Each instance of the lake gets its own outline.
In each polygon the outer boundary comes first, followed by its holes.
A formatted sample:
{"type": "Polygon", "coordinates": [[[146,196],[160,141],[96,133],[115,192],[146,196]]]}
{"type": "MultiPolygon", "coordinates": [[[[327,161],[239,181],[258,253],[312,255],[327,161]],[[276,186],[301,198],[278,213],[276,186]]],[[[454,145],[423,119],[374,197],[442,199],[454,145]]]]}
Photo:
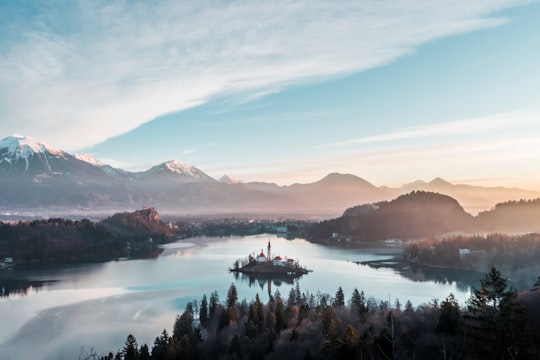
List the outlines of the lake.
{"type": "Polygon", "coordinates": [[[86,351],[92,348],[100,355],[122,348],[128,334],[132,333],[140,345],[146,342],[151,349],[155,338],[165,329],[171,332],[176,315],[183,312],[187,302],[201,299],[203,294],[209,296],[212,291],[217,290],[223,303],[232,282],[238,288],[239,299],[254,300],[256,293],[266,303],[270,287],[272,294],[279,291],[286,300],[291,288],[298,283],[302,291],[327,293],[333,296],[341,285],[348,301],[355,287],[379,300],[394,302],[397,297],[403,305],[409,299],[415,306],[432,301],[433,297],[442,300],[452,292],[463,306],[470,293],[470,285],[482,276],[469,273],[429,272],[411,269],[373,268],[356,262],[387,259],[391,257],[375,250],[333,248],[308,242],[302,239],[289,240],[270,235],[258,235],[249,237],[203,238],[186,239],[164,246],[164,252],[157,258],[57,267],[18,268],[0,273],[0,360],[28,358],[37,359],[77,359],[83,346],[86,351]],[[270,240],[273,254],[299,259],[300,264],[314,271],[293,281],[254,279],[228,272],[235,260],[265,249],[270,240]]]}

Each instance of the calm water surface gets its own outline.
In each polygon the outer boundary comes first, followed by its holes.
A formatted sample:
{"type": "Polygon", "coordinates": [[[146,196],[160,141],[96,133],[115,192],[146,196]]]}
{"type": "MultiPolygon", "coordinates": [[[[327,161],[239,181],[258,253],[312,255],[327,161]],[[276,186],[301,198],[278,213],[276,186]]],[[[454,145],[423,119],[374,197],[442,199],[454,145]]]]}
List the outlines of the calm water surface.
{"type": "Polygon", "coordinates": [[[300,264],[314,271],[296,280],[303,291],[327,293],[333,295],[341,285],[348,300],[355,287],[380,300],[399,299],[403,305],[408,299],[415,305],[429,302],[433,298],[444,299],[452,291],[462,305],[470,293],[469,287],[459,274],[452,277],[386,268],[376,269],[354,263],[371,260],[382,260],[390,257],[367,250],[336,249],[310,243],[301,239],[287,240],[269,234],[248,237],[208,238],[190,239],[167,245],[161,256],[155,259],[122,261],[59,268],[19,269],[3,272],[0,278],[0,344],[0,359],[77,359],[83,345],[86,350],[93,348],[98,354],[119,350],[128,334],[133,333],[140,344],[147,343],[151,349],[155,337],[165,328],[170,333],[176,315],[182,312],[187,302],[201,299],[203,294],[209,296],[212,291],[217,290],[223,302],[226,298],[227,291],[232,282],[236,285],[240,299],[252,300],[257,293],[266,303],[269,295],[277,290],[286,298],[291,288],[296,286],[296,282],[255,280],[227,272],[235,260],[265,249],[270,239],[274,254],[300,259],[300,264]],[[15,283],[23,283],[31,287],[19,293],[7,290],[15,283]]]}

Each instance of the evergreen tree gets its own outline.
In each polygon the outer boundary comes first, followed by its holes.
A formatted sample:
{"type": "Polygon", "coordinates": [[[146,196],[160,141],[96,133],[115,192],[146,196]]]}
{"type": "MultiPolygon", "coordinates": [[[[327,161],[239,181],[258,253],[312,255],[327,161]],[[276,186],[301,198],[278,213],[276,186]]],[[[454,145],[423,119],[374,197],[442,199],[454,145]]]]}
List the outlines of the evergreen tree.
{"type": "Polygon", "coordinates": [[[335,306],[333,307],[342,307],[345,305],[345,301],[343,289],[340,285],[336,293],[333,305],[335,306]]]}
{"type": "Polygon", "coordinates": [[[177,316],[173,327],[173,337],[177,339],[181,339],[185,335],[190,337],[194,335],[194,331],[192,326],[193,320],[193,314],[187,309],[179,316],[177,316]]]}
{"type": "Polygon", "coordinates": [[[166,330],[164,329],[160,337],[156,337],[154,343],[151,354],[153,360],[165,359],[169,346],[170,338],[166,330]]]}
{"type": "Polygon", "coordinates": [[[441,302],[440,308],[440,312],[438,324],[436,330],[437,333],[442,333],[452,335],[456,333],[458,328],[460,324],[460,311],[458,302],[452,292],[446,299],[441,302]]]}
{"type": "Polygon", "coordinates": [[[333,307],[329,307],[325,309],[323,316],[323,323],[325,334],[327,338],[330,342],[334,342],[337,337],[339,333],[340,321],[336,314],[336,313],[333,307]]]}
{"type": "Polygon", "coordinates": [[[300,304],[300,303],[302,300],[302,296],[299,283],[297,280],[295,288],[295,292],[296,304],[300,304]]]}
{"type": "Polygon", "coordinates": [[[200,307],[199,316],[200,321],[202,325],[202,326],[206,326],[208,321],[208,303],[207,298],[205,293],[202,298],[200,307]]]}
{"type": "Polygon", "coordinates": [[[358,316],[362,319],[367,312],[366,299],[363,291],[360,292],[355,288],[352,294],[351,299],[351,304],[350,309],[353,314],[358,316]]]}
{"type": "Polygon", "coordinates": [[[297,294],[296,290],[293,288],[291,288],[288,298],[287,303],[289,306],[292,305],[297,305],[298,301],[297,294]]]}
{"type": "Polygon", "coordinates": [[[150,360],[151,358],[149,351],[148,345],[146,344],[144,344],[140,347],[139,352],[139,360],[150,360]]]}
{"type": "Polygon", "coordinates": [[[414,308],[411,301],[409,300],[408,299],[405,305],[405,311],[408,312],[413,312],[414,310],[414,308]]]}
{"type": "Polygon", "coordinates": [[[281,330],[285,329],[285,311],[283,303],[280,299],[279,301],[276,302],[275,314],[276,320],[276,332],[280,332],[281,330]]]}
{"type": "Polygon", "coordinates": [[[131,334],[129,334],[125,342],[124,348],[122,350],[123,359],[126,360],[137,360],[139,357],[138,345],[136,340],[134,336],[131,334]]]}
{"type": "Polygon", "coordinates": [[[264,307],[260,299],[258,294],[256,294],[255,305],[257,316],[261,325],[261,329],[262,327],[262,323],[265,317],[264,311],[264,307]]]}
{"type": "Polygon", "coordinates": [[[221,330],[228,326],[230,322],[229,313],[227,310],[222,308],[220,312],[218,326],[218,330],[221,330]]]}
{"type": "Polygon", "coordinates": [[[359,349],[361,338],[359,331],[350,324],[346,328],[344,334],[338,339],[339,347],[338,351],[337,358],[342,359],[356,359],[360,358],[359,355],[360,352],[359,349]]]}
{"type": "Polygon", "coordinates": [[[465,322],[469,335],[469,349],[486,358],[497,358],[501,356],[511,358],[518,357],[525,330],[523,309],[518,301],[516,291],[508,288],[507,279],[503,277],[497,269],[493,268],[480,281],[482,286],[478,289],[474,289],[472,294],[467,303],[468,313],[465,317],[465,322]]]}
{"type": "Polygon", "coordinates": [[[234,284],[235,283],[232,283],[228,291],[227,298],[227,303],[226,301],[227,308],[229,308],[235,306],[238,300],[238,295],[237,290],[234,284]]]}
{"type": "Polygon", "coordinates": [[[210,319],[212,319],[217,313],[218,310],[220,305],[219,294],[216,292],[218,291],[213,291],[210,296],[209,316],[210,319]]]}

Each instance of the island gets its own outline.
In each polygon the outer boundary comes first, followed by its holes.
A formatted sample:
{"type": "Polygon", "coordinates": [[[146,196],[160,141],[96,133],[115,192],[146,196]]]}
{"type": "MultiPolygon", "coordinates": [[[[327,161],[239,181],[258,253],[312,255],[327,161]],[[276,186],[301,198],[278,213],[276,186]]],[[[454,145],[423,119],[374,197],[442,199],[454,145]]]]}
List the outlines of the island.
{"type": "Polygon", "coordinates": [[[233,267],[228,269],[230,272],[234,272],[248,274],[257,274],[271,276],[287,276],[294,277],[304,275],[313,271],[301,266],[297,260],[280,256],[272,256],[271,244],[269,240],[267,247],[267,254],[262,249],[258,256],[249,255],[246,259],[239,259],[235,261],[233,267]]]}

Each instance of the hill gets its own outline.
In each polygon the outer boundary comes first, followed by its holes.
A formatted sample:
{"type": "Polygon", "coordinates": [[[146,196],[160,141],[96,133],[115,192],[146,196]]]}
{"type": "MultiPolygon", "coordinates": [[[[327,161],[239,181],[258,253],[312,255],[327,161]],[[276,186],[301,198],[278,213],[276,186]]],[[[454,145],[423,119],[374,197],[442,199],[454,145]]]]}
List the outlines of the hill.
{"type": "Polygon", "coordinates": [[[85,219],[75,221],[61,218],[53,218],[45,220],[22,221],[14,224],[0,223],[0,258],[13,257],[19,263],[58,263],[103,261],[125,257],[144,257],[153,256],[159,253],[158,244],[167,242],[169,238],[175,234],[173,230],[161,221],[156,210],[152,208],[147,208],[130,213],[116,214],[100,222],[95,222],[85,219]]]}
{"type": "Polygon", "coordinates": [[[316,224],[309,229],[309,238],[316,241],[333,241],[337,238],[348,238],[353,242],[368,242],[387,239],[414,239],[439,235],[450,232],[459,231],[472,231],[476,229],[474,218],[464,210],[456,200],[446,195],[419,191],[414,191],[408,194],[402,195],[389,202],[381,202],[370,205],[364,205],[347,209],[341,217],[316,224]]]}
{"type": "Polygon", "coordinates": [[[540,232],[540,222],[537,220],[540,219],[540,199],[531,200],[509,201],[497,204],[493,209],[479,213],[477,217],[477,221],[480,228],[490,232],[540,232]]]}

